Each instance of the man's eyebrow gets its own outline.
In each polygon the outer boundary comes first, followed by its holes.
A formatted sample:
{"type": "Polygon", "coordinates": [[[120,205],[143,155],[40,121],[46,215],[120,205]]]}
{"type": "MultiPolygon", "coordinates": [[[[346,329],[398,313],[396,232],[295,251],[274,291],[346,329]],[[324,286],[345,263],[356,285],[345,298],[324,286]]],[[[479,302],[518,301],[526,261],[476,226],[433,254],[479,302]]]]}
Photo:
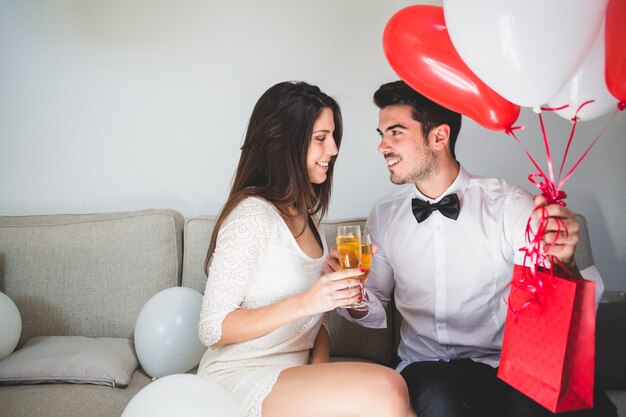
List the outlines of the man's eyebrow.
{"type": "MultiPolygon", "coordinates": [[[[403,129],[407,129],[404,125],[400,124],[396,124],[389,126],[384,130],[387,131],[393,130],[398,128],[403,129]]],[[[376,131],[380,134],[382,134],[381,130],[377,128],[376,131]]]]}

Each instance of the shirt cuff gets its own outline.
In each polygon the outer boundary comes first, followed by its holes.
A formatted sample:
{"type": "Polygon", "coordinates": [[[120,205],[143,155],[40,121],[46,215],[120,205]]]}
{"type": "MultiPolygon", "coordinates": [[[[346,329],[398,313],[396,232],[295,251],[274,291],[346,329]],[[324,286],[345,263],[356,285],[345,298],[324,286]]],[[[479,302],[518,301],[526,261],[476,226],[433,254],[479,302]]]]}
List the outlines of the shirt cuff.
{"type": "Polygon", "coordinates": [[[378,298],[371,292],[366,289],[365,290],[368,300],[373,303],[369,308],[365,316],[359,319],[353,318],[349,313],[347,309],[341,308],[337,308],[336,310],[339,315],[352,322],[368,328],[387,328],[387,319],[385,310],[378,298]]]}
{"type": "Polygon", "coordinates": [[[604,292],[604,285],[603,280],[600,274],[595,265],[592,265],[580,271],[581,276],[588,281],[592,281],[596,284],[595,287],[596,307],[598,305],[601,299],[604,292]]]}

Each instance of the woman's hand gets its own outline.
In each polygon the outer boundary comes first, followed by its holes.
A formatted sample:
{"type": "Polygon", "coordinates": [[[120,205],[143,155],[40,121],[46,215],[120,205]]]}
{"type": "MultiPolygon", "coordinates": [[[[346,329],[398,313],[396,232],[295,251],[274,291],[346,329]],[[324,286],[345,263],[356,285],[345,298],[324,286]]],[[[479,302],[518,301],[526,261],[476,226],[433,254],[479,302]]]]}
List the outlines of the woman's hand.
{"type": "Polygon", "coordinates": [[[354,303],[362,299],[360,284],[360,280],[356,277],[361,275],[366,271],[361,269],[343,269],[338,271],[327,273],[323,275],[307,290],[300,295],[302,305],[305,310],[305,315],[312,315],[321,313],[332,310],[338,307],[354,303]]]}
{"type": "Polygon", "coordinates": [[[546,225],[546,229],[543,236],[543,244],[547,254],[552,256],[559,260],[562,265],[575,275],[580,275],[574,259],[574,252],[579,239],[580,227],[576,221],[575,213],[566,207],[555,204],[547,205],[546,199],[542,196],[538,196],[534,199],[537,209],[533,213],[533,218],[540,221],[542,217],[542,209],[544,212],[543,217],[548,217],[546,225]]]}
{"type": "MultiPolygon", "coordinates": [[[[325,260],[323,266],[323,273],[330,273],[341,270],[341,266],[339,261],[337,247],[330,248],[329,254],[325,260]]],[[[372,244],[372,257],[377,253],[378,248],[376,244],[372,244]]]]}

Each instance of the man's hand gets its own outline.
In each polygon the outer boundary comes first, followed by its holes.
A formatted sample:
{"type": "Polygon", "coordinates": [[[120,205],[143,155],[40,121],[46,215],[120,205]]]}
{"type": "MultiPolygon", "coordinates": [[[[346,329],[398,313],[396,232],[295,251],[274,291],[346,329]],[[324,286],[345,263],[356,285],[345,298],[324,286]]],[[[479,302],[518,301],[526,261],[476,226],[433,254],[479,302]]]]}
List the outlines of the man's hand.
{"type": "Polygon", "coordinates": [[[543,236],[543,243],[546,253],[558,259],[562,265],[575,275],[580,275],[574,259],[574,252],[579,240],[580,227],[576,221],[574,212],[566,207],[555,204],[547,205],[546,199],[542,196],[536,196],[534,201],[537,208],[533,213],[534,220],[541,220],[543,211],[543,217],[548,217],[547,222],[546,229],[543,236]]]}
{"type": "Polygon", "coordinates": [[[339,261],[337,249],[338,248],[334,247],[330,249],[329,254],[324,262],[323,267],[323,273],[327,274],[342,269],[339,261]]]}

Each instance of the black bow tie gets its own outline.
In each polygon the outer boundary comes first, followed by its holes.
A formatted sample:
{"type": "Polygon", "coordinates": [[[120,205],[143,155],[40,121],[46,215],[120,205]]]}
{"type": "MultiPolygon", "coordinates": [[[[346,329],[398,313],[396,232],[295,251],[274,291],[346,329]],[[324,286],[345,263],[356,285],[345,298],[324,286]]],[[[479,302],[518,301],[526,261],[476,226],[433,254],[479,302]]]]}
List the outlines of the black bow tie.
{"type": "Polygon", "coordinates": [[[460,205],[458,197],[456,194],[449,194],[441,199],[438,203],[431,204],[418,198],[412,199],[412,211],[418,223],[420,223],[427,219],[433,211],[438,210],[445,216],[451,219],[456,220],[459,214],[460,209],[460,205]]]}

